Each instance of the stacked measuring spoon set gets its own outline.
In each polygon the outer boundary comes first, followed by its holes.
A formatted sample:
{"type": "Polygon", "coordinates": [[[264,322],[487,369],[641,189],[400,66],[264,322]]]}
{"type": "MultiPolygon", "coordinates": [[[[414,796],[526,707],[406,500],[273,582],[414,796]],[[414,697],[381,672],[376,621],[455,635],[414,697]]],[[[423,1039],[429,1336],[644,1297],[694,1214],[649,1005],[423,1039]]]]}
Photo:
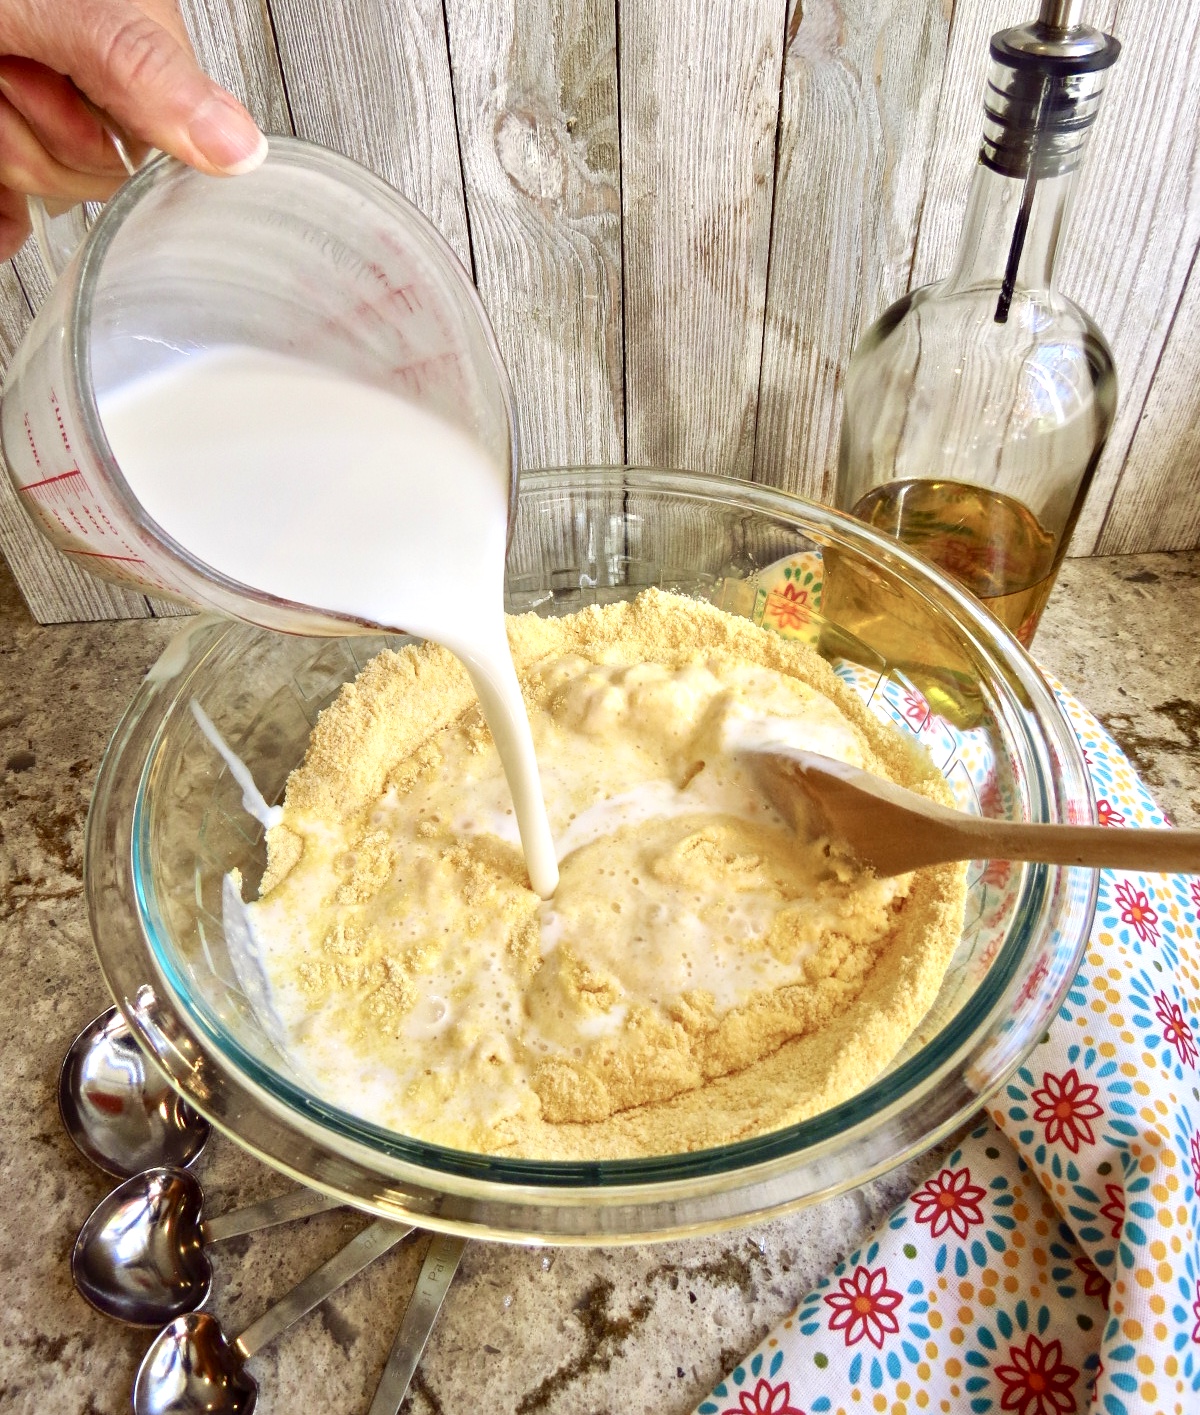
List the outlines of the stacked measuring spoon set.
{"type": "MultiPolygon", "coordinates": [[[[215,1316],[202,1309],[211,1294],[212,1272],[206,1249],[212,1244],[339,1207],[335,1200],[303,1188],[211,1218],[203,1218],[204,1194],[190,1167],[202,1152],[210,1134],[209,1122],[184,1103],[148,1063],[119,1011],[112,1007],[85,1027],[69,1048],[59,1075],[58,1098],[63,1125],[81,1153],[102,1171],[122,1181],[96,1207],[82,1226],[71,1256],[72,1277],[79,1294],[101,1313],[124,1323],[157,1330],[136,1374],[132,1395],[134,1415],[252,1415],[259,1387],[245,1365],[251,1357],[416,1230],[385,1220],[375,1220],[237,1335],[228,1336],[215,1316]]],[[[459,1262],[466,1241],[450,1235],[434,1234],[367,1415],[397,1415],[459,1262]]]]}

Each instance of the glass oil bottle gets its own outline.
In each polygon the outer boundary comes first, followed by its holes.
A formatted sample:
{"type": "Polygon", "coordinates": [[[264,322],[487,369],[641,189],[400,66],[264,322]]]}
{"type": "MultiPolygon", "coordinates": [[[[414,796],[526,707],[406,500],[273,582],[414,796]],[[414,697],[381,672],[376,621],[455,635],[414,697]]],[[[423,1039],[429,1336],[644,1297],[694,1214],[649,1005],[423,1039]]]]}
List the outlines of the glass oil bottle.
{"type": "MultiPolygon", "coordinates": [[[[1065,238],[1075,188],[1107,73],[1121,50],[1117,40],[1081,23],[1082,0],[1045,0],[1037,21],[992,36],[981,148],[954,268],[943,281],[911,292],[887,310],[865,333],[848,364],[836,504],[923,554],[981,599],[1028,646],[1061,563],[1116,412],[1114,361],[1103,336],[1088,314],[1055,287],[1055,269],[1065,238]]],[[[870,643],[870,596],[857,586],[862,630],[870,643]]]]}

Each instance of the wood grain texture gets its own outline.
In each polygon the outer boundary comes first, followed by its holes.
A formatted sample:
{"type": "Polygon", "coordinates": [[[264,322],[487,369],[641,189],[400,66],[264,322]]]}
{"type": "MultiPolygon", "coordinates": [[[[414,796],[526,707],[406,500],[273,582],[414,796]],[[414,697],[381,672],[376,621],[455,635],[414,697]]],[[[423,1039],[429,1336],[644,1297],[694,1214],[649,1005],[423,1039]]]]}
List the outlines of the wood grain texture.
{"type": "Polygon", "coordinates": [[[204,70],[239,98],[267,133],[288,134],[293,131],[267,0],[180,0],[180,7],[199,60],[204,70]]]}
{"type": "MultiPolygon", "coordinates": [[[[1168,0],[1120,0],[1113,29],[1126,48],[1110,82],[1106,110],[1097,123],[1075,221],[1076,239],[1070,242],[1063,266],[1061,286],[1093,314],[1111,344],[1118,369],[1119,401],[1117,417],[1073,542],[1072,554],[1093,553],[1119,480],[1137,471],[1128,454],[1200,236],[1200,6],[1175,4],[1168,0]]],[[[1117,532],[1113,515],[1107,522],[1117,532]]]]}
{"type": "Polygon", "coordinates": [[[36,314],[50,291],[53,281],[40,255],[36,238],[31,235],[13,259],[11,265],[19,285],[19,294],[32,312],[36,314]]]}
{"type": "Polygon", "coordinates": [[[455,94],[477,282],[513,382],[524,466],[615,464],[623,460],[621,237],[615,6],[608,0],[447,0],[455,94]]]}
{"type": "MultiPolygon", "coordinates": [[[[1077,240],[1070,243],[1061,284],[1091,312],[1111,343],[1118,370],[1119,401],[1117,418],[1072,545],[1073,554],[1096,553],[1103,526],[1105,544],[1142,549],[1161,548],[1158,526],[1144,545],[1122,532],[1121,517],[1136,502],[1143,466],[1132,453],[1134,439],[1200,239],[1200,4],[1179,5],[1170,0],[1120,0],[1114,30],[1125,47],[1097,126],[1076,218],[1077,240]]],[[[1193,455],[1183,482],[1189,493],[1177,509],[1194,518],[1200,511],[1200,469],[1193,455]]],[[[1194,382],[1200,363],[1194,341],[1190,350],[1191,376],[1194,382]]],[[[1186,320],[1178,329],[1182,338],[1197,324],[1186,320]]],[[[1167,455],[1187,457],[1186,445],[1167,455]]],[[[1188,354],[1177,344],[1175,359],[1188,354]]]]}
{"type": "Polygon", "coordinates": [[[836,476],[843,379],[848,358],[863,328],[907,289],[949,29],[941,0],[843,0],[794,0],[784,64],[780,133],[754,471],[755,478],[818,499],[831,500],[836,476]]]}
{"type": "Polygon", "coordinates": [[[406,196],[434,223],[469,270],[470,256],[444,17],[440,0],[340,0],[331,4],[308,0],[272,0],[276,34],[295,130],[299,136],[339,150],[377,172],[406,196]]]}
{"type": "Polygon", "coordinates": [[[624,226],[627,452],[630,461],[750,477],[753,467],[783,42],[787,21],[787,0],[762,0],[750,6],[737,0],[633,0],[620,8],[621,161],[624,226]]]}
{"type": "Polygon", "coordinates": [[[1119,480],[1107,508],[1107,515],[1097,546],[1097,554],[1121,554],[1144,550],[1190,549],[1200,545],[1200,257],[1195,259],[1119,480]]]}

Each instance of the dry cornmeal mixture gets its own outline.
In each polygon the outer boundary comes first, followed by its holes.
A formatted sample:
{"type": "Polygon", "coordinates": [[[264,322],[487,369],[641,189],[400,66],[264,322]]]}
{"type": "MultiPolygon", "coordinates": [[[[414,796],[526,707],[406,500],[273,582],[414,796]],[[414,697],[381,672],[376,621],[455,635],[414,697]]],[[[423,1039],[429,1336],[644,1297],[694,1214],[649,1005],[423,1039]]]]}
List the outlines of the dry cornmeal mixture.
{"type": "Polygon", "coordinates": [[[857,1092],[888,1064],[933,1002],[961,931],[963,867],[936,867],[894,880],[876,880],[827,839],[807,839],[775,810],[747,754],[731,748],[767,735],[865,767],[943,801],[950,791],[924,755],[869,713],[815,653],[705,604],[650,590],[635,600],[556,619],[510,618],[508,635],[530,717],[562,878],[554,898],[544,902],[530,889],[501,766],[465,672],[449,652],[430,644],[381,653],[319,718],[305,760],[289,780],[282,823],[268,833],[269,865],[251,917],[293,1063],[316,1092],[351,1112],[403,1133],[472,1151],[557,1159],[643,1156],[718,1145],[799,1121],[857,1092]]]}

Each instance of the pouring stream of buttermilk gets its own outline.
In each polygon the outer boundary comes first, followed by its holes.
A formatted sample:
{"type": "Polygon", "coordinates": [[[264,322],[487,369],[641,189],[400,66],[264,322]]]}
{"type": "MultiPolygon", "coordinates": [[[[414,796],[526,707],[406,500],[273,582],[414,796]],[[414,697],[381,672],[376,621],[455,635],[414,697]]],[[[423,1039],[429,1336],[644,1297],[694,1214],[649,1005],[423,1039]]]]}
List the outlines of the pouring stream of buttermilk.
{"type": "Polygon", "coordinates": [[[557,887],[558,869],[523,700],[510,656],[502,608],[509,491],[506,473],[465,433],[401,397],[299,359],[255,349],[230,347],[195,355],[125,385],[100,398],[100,414],[114,457],[134,495],[157,524],[196,558],[235,581],[283,599],[440,642],[462,661],[471,678],[503,764],[532,887],[545,898],[557,887]],[[446,565],[455,564],[455,586],[447,588],[446,565]]]}

